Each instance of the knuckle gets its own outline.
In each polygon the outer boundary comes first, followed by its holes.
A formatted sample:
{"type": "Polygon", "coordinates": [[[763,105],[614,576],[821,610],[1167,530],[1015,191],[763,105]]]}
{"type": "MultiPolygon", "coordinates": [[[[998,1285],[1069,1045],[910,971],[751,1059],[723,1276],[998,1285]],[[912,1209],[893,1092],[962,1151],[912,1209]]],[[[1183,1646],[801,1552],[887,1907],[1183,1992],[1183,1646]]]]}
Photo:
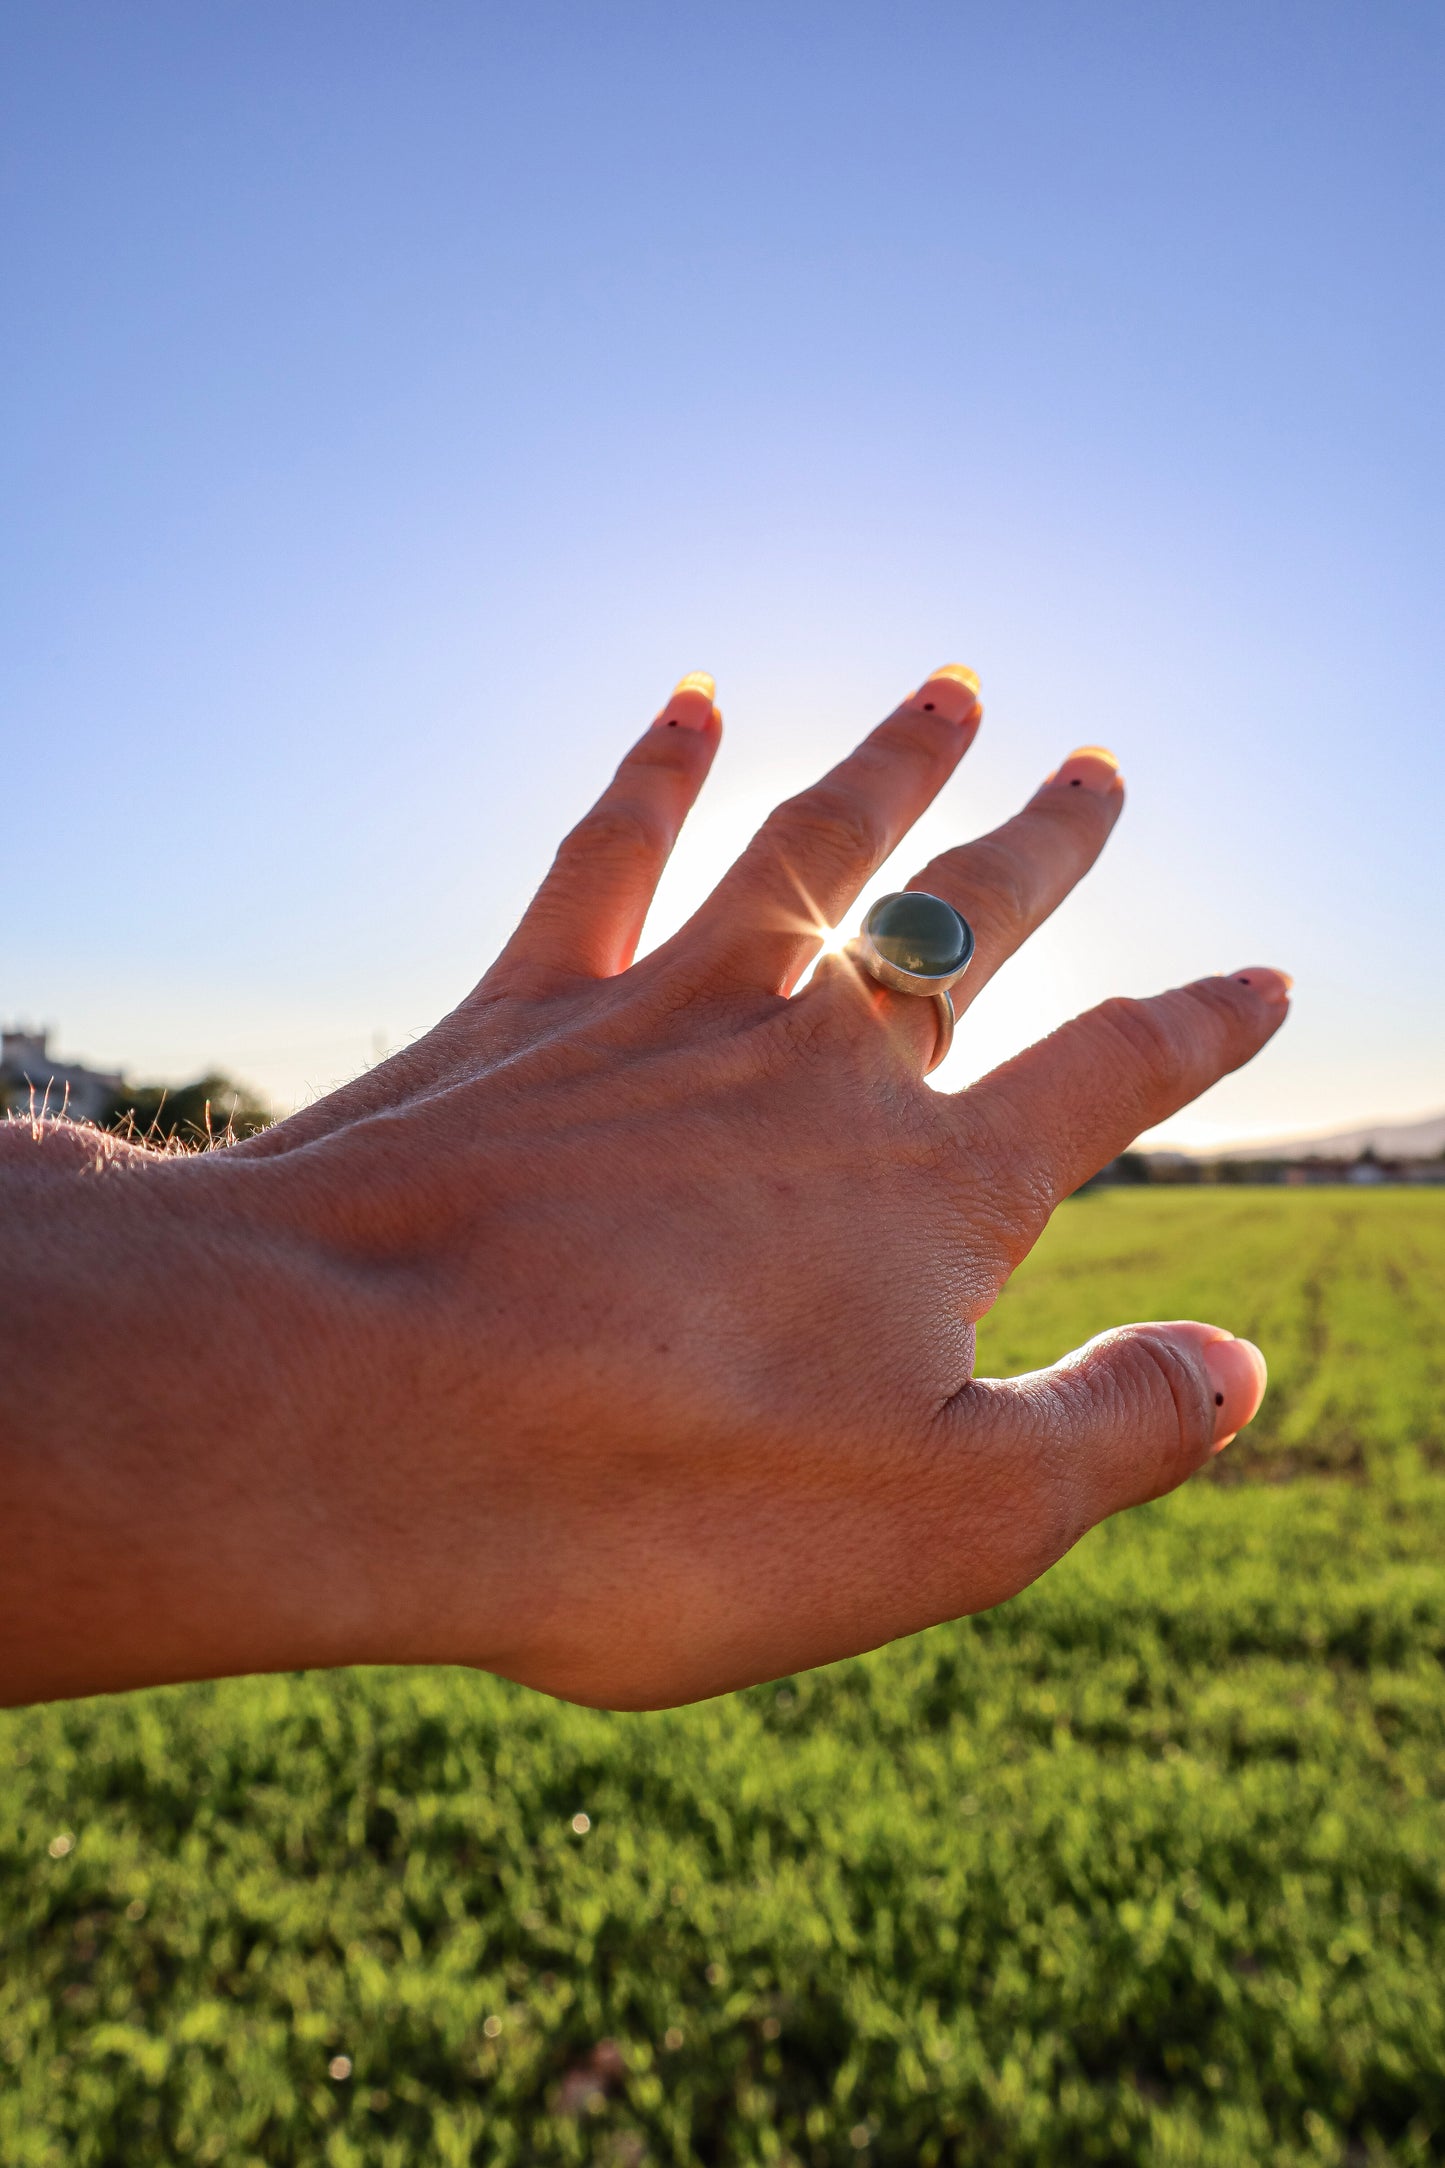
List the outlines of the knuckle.
{"type": "Polygon", "coordinates": [[[706,741],[698,732],[690,729],[653,729],[628,754],[622,765],[621,774],[629,771],[660,774],[694,780],[697,774],[699,757],[706,749],[706,741]]]}
{"type": "Polygon", "coordinates": [[[1037,914],[1036,884],[1030,870],[1012,849],[989,839],[983,839],[971,847],[960,870],[967,885],[968,899],[993,942],[1003,947],[1015,947],[1033,928],[1037,914]]]}
{"type": "Polygon", "coordinates": [[[846,873],[869,872],[886,854],[889,840],[882,817],[868,799],[850,790],[821,784],[781,806],[767,825],[772,846],[786,859],[812,863],[823,862],[846,873]]]}
{"type": "Polygon", "coordinates": [[[649,871],[665,853],[667,840],[655,815],[636,802],[625,799],[604,799],[579,822],[564,842],[560,856],[567,862],[595,863],[602,860],[613,866],[649,871]]]}
{"type": "Polygon", "coordinates": [[[1170,1027],[1156,1002],[1117,996],[1101,1005],[1096,1014],[1100,1031],[1117,1046],[1133,1068],[1154,1084],[1166,1085],[1178,1075],[1181,1067],[1181,1051],[1177,1035],[1170,1027]]]}
{"type": "Polygon", "coordinates": [[[1109,1360],[1102,1388],[1112,1395],[1119,1423],[1143,1424],[1156,1447],[1159,1462],[1154,1472],[1158,1488],[1169,1488],[1180,1476],[1182,1460],[1192,1465],[1212,1441],[1214,1408],[1197,1368],[1175,1341],[1147,1327],[1126,1327],[1111,1335],[1106,1344],[1109,1360]]]}

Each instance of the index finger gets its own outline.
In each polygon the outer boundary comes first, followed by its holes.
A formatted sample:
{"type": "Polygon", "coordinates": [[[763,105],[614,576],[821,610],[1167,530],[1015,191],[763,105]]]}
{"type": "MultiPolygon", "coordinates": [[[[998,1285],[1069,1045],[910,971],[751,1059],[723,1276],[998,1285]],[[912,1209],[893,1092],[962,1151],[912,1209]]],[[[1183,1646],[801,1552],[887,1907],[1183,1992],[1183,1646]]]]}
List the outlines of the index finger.
{"type": "Polygon", "coordinates": [[[1256,966],[1225,976],[1207,978],[1148,999],[1113,999],[1073,1020],[954,1098],[953,1105],[974,1142],[995,1161],[998,1189],[1016,1202],[1020,1257],[1027,1253],[1054,1208],[1136,1139],[1258,1053],[1288,1014],[1291,978],[1270,967],[1256,966]]]}

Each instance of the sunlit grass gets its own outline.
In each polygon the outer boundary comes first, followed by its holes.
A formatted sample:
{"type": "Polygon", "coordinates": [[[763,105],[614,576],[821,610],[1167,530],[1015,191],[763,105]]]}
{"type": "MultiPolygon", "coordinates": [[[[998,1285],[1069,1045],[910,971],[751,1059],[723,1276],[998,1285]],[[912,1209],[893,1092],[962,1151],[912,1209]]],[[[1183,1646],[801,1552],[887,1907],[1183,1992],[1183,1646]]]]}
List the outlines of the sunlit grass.
{"type": "Polygon", "coordinates": [[[1274,1389],[1232,1486],[1206,1482],[1104,1527],[1015,1605],[859,1660],[684,1712],[627,1719],[563,1707],[480,1676],[446,1671],[267,1679],[14,1714],[0,1720],[0,2159],[19,2168],[210,2161],[240,2168],[669,2163],[1075,2168],[1078,2162],[1360,2168],[1438,2161],[1445,2141],[1445,1477],[1435,1471],[1445,1197],[1244,1191],[1098,1195],[1068,1206],[984,1333],[985,1368],[1029,1368],[1126,1316],[1198,1314],[1258,1334],[1272,1357],[1274,1389]]]}

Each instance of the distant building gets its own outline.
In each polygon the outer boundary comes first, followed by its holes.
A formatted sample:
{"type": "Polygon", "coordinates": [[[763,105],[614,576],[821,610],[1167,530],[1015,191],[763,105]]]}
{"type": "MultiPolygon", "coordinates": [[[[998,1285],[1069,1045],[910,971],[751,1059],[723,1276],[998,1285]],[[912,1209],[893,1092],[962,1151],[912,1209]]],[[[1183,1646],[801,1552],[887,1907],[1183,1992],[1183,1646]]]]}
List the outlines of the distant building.
{"type": "Polygon", "coordinates": [[[22,1113],[43,1110],[52,1116],[65,1115],[77,1121],[102,1120],[124,1081],[122,1074],[96,1071],[82,1064],[56,1061],[48,1050],[48,1032],[14,1026],[0,1031],[0,1108],[22,1113]]]}

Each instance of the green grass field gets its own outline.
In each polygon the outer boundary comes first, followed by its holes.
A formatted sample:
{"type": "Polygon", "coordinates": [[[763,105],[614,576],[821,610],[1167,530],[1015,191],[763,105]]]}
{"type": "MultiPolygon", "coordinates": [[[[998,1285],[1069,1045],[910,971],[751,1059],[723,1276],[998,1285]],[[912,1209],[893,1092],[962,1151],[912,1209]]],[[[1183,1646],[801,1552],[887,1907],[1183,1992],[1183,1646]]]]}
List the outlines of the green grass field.
{"type": "Polygon", "coordinates": [[[311,1675],[179,1690],[0,1716],[0,2162],[138,2168],[181,2160],[230,2164],[820,2164],[1386,2164],[1445,2159],[1445,1194],[1239,1190],[1107,1192],[1068,1205],[990,1322],[982,1368],[1032,1368],[1107,1324],[1145,1315],[1213,1317],[1263,1342],[1274,1372],[1265,1414],[1204,1482],[1099,1531],[1015,1605],[852,1662],[685,1712],[635,1718],[573,1710],[468,1673],[311,1675]]]}

